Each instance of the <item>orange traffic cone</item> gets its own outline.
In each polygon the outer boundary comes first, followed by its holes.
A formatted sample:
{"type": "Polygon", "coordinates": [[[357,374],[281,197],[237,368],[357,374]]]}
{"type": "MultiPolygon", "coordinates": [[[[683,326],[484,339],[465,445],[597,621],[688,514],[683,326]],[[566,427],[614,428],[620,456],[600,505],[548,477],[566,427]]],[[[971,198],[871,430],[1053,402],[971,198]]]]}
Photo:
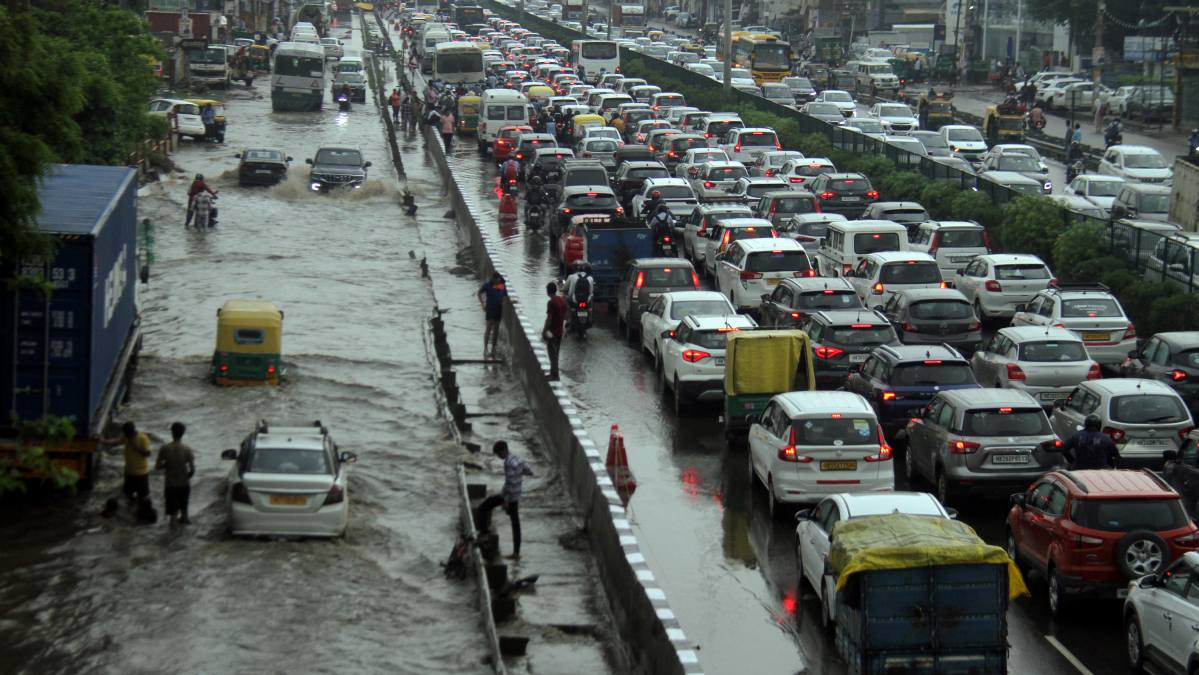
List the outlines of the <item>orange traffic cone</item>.
{"type": "Polygon", "coordinates": [[[605,464],[609,475],[612,480],[623,503],[627,504],[636,489],[637,484],[629,466],[627,455],[622,434],[617,424],[613,424],[611,428],[608,450],[605,464]]]}

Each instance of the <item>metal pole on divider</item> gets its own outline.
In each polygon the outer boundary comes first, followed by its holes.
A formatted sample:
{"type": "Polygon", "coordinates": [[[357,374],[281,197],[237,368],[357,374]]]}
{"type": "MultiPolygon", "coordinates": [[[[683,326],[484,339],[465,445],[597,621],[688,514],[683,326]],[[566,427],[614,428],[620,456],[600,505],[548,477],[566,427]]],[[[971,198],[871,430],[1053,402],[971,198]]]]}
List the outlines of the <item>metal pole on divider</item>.
{"type": "Polygon", "coordinates": [[[731,28],[732,0],[724,0],[723,5],[723,24],[724,30],[723,41],[724,55],[723,86],[725,95],[729,96],[731,85],[732,53],[731,28]]]}

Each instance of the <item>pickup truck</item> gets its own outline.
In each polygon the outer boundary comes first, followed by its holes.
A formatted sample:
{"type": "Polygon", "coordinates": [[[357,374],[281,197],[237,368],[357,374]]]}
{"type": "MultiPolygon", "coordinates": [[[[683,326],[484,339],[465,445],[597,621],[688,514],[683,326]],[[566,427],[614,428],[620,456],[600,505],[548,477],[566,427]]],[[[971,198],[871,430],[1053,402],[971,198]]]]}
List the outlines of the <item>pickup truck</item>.
{"type": "Polygon", "coordinates": [[[1007,611],[1009,600],[1028,593],[1018,569],[1002,548],[988,545],[967,525],[955,520],[897,513],[838,522],[832,527],[832,541],[824,573],[832,576],[836,592],[823,594],[822,617],[835,623],[835,646],[849,665],[849,674],[913,673],[1007,673],[1007,611]]]}
{"type": "Polygon", "coordinates": [[[594,283],[593,296],[595,301],[615,302],[621,274],[632,260],[653,256],[652,231],[642,223],[619,218],[614,219],[605,215],[582,215],[573,217],[558,241],[562,272],[567,273],[574,262],[581,260],[590,264],[594,283]]]}

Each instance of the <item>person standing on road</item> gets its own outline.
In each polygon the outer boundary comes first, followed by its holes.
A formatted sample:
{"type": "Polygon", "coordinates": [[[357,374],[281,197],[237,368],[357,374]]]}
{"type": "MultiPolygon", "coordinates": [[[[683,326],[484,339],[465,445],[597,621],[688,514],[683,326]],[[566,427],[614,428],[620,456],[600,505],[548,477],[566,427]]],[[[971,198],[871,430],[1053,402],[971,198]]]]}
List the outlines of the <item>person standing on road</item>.
{"type": "Polygon", "coordinates": [[[1074,122],[1073,128],[1070,139],[1072,143],[1077,143],[1081,144],[1082,140],[1082,134],[1081,127],[1080,123],[1074,122]]]}
{"type": "Polygon", "coordinates": [[[440,130],[444,143],[445,149],[447,153],[451,151],[452,147],[456,121],[454,113],[447,108],[440,120],[440,130]]]}
{"type": "Polygon", "coordinates": [[[150,498],[149,480],[149,464],[148,460],[151,455],[151,444],[148,436],[138,431],[134,422],[128,420],[122,427],[122,435],[114,437],[102,437],[101,442],[108,444],[122,443],[124,450],[124,475],[123,492],[133,503],[150,498]]]}
{"type": "Polygon", "coordinates": [[[1110,437],[1100,430],[1101,422],[1099,416],[1091,414],[1084,420],[1084,429],[1074,434],[1063,446],[1062,453],[1069,463],[1071,470],[1098,469],[1116,468],[1119,456],[1117,447],[1110,437]]]}
{"type": "Polygon", "coordinates": [[[549,299],[547,303],[546,317],[542,332],[543,339],[545,340],[551,368],[549,380],[559,380],[559,371],[558,367],[560,347],[564,333],[564,323],[566,318],[567,306],[565,299],[558,293],[558,285],[554,282],[549,282],[546,288],[549,299]]]}
{"type": "Polygon", "coordinates": [[[187,427],[182,422],[174,422],[171,426],[172,441],[160,448],[155,465],[155,470],[163,470],[165,475],[164,486],[164,497],[165,511],[172,525],[179,523],[185,525],[189,524],[188,507],[190,492],[190,480],[195,474],[194,454],[191,448],[181,441],[187,427]]]}
{"type": "Polygon", "coordinates": [[[509,300],[504,279],[498,272],[494,272],[490,280],[481,287],[477,294],[479,300],[484,309],[485,314],[484,357],[490,355],[494,357],[497,352],[499,325],[502,318],[504,304],[509,300]]]}
{"type": "Polygon", "coordinates": [[[400,115],[401,97],[397,88],[394,87],[389,97],[389,103],[392,110],[392,118],[393,124],[400,122],[400,115]]]}
{"type": "Polygon", "coordinates": [[[511,522],[513,543],[513,552],[505,558],[516,560],[520,559],[521,533],[518,506],[522,493],[523,476],[533,476],[532,472],[515,454],[511,453],[505,441],[497,441],[493,446],[493,453],[503,460],[505,482],[500,494],[487,497],[479,506],[480,531],[485,532],[490,530],[491,511],[502,505],[509,516],[511,522]]]}

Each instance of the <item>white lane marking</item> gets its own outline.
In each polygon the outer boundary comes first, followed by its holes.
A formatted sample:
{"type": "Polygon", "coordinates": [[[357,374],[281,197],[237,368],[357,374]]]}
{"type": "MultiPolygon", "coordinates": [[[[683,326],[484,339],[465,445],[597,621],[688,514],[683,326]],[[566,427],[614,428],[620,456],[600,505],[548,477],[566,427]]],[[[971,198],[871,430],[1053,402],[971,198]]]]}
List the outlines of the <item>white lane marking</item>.
{"type": "Polygon", "coordinates": [[[1059,641],[1054,637],[1046,634],[1045,638],[1055,649],[1083,675],[1093,675],[1093,673],[1059,641]]]}

